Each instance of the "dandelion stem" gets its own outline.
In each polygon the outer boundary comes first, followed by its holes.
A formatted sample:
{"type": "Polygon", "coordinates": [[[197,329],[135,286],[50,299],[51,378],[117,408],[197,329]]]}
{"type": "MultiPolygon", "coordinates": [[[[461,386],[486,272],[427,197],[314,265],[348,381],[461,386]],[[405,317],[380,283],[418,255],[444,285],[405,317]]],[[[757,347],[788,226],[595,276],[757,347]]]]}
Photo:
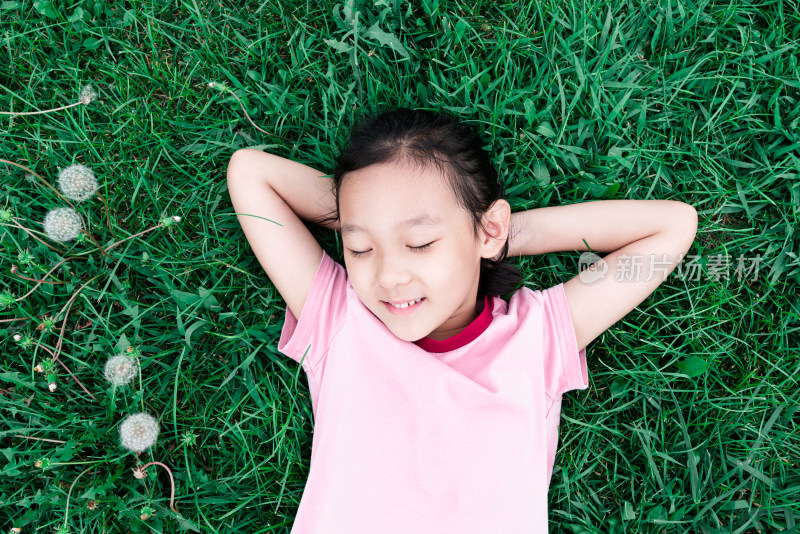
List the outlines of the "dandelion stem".
{"type": "Polygon", "coordinates": [[[162,463],[157,461],[151,461],[138,468],[142,470],[146,469],[149,465],[153,465],[153,464],[162,466],[168,472],[171,483],[170,510],[174,512],[174,513],[178,513],[174,505],[174,500],[175,488],[174,479],[171,471],[169,467],[162,463]]]}
{"type": "Polygon", "coordinates": [[[55,359],[80,386],[89,396],[97,402],[100,402],[91,393],[71,371],[60,359],[55,359]]]}
{"type": "Polygon", "coordinates": [[[5,323],[23,321],[27,321],[33,318],[39,319],[45,317],[49,314],[47,313],[43,314],[41,314],[37,316],[32,316],[31,318],[25,317],[9,319],[6,319],[0,320],[0,324],[5,323]]]}
{"type": "MultiPolygon", "coordinates": [[[[51,355],[53,360],[58,362],[67,372],[81,387],[89,396],[97,402],[99,402],[80,381],[63,362],[59,359],[59,355],[63,340],[63,334],[66,326],[67,320],[71,306],[77,296],[89,282],[102,275],[98,274],[90,279],[79,288],[72,296],[65,306],[66,312],[54,353],[42,345],[37,343],[36,346],[40,347],[51,355]]],[[[55,315],[58,317],[64,309],[64,308],[55,315]]]]}
{"type": "Polygon", "coordinates": [[[78,102],[65,106],[57,108],[47,110],[30,112],[10,112],[0,111],[0,114],[5,115],[17,116],[20,115],[31,115],[42,114],[64,110],[81,104],[82,102],[78,101],[78,102]]]}
{"type": "MultiPolygon", "coordinates": [[[[66,281],[50,282],[48,281],[35,279],[26,277],[19,274],[15,271],[16,266],[12,266],[11,273],[16,275],[21,278],[26,280],[38,282],[29,292],[15,300],[15,302],[20,302],[35,291],[37,287],[43,283],[47,283],[55,285],[68,283],[66,281]]],[[[44,275],[45,279],[48,276],[62,264],[73,259],[85,259],[80,257],[69,257],[59,262],[44,275]]],[[[28,318],[18,318],[16,319],[12,319],[0,320],[0,323],[24,320],[28,318]]],[[[37,318],[46,316],[48,314],[44,314],[37,316],[37,318]]]]}
{"type": "Polygon", "coordinates": [[[0,158],[0,162],[16,166],[22,169],[27,171],[33,175],[43,180],[44,179],[32,170],[20,164],[13,162],[1,159],[0,158]]]}
{"type": "MultiPolygon", "coordinates": [[[[37,286],[43,284],[59,285],[66,284],[66,281],[49,281],[43,280],[27,277],[23,275],[18,273],[18,266],[12,264],[10,270],[11,274],[15,275],[19,278],[29,281],[38,282],[37,286]]],[[[68,260],[63,260],[44,275],[46,276],[48,275],[54,270],[62,263],[68,260]]],[[[25,297],[21,297],[20,299],[16,299],[16,301],[20,300],[25,297]]]]}
{"type": "Polygon", "coordinates": [[[56,315],[56,317],[60,316],[66,307],[66,310],[64,320],[62,324],[61,330],[59,334],[59,338],[58,342],[56,346],[56,353],[58,354],[60,350],[63,339],[63,334],[66,326],[67,320],[69,314],[69,310],[80,292],[85,288],[88,283],[101,276],[102,273],[91,278],[81,285],[81,286],[71,297],[67,303],[56,315]]]}
{"type": "Polygon", "coordinates": [[[69,204],[71,208],[76,209],[74,205],[68,198],[62,195],[60,191],[54,187],[46,180],[44,178],[27,167],[24,166],[17,163],[1,159],[0,158],[0,162],[16,166],[22,169],[27,171],[44,183],[48,187],[59,197],[69,204]]]}
{"type": "Polygon", "coordinates": [[[101,253],[105,256],[110,260],[112,259],[105,249],[96,241],[96,239],[85,229],[81,231],[85,235],[97,246],[101,253]]]}
{"type": "MultiPolygon", "coordinates": [[[[63,362],[51,351],[46,347],[40,344],[34,342],[37,346],[41,348],[45,351],[49,353],[54,361],[59,363],[74,380],[80,385],[83,390],[97,402],[99,402],[88,390],[63,362]]],[[[60,345],[60,339],[59,342],[60,345]]]]}
{"type": "Polygon", "coordinates": [[[66,441],[57,440],[44,438],[40,438],[29,436],[19,435],[15,435],[15,437],[27,439],[32,440],[37,440],[50,442],[62,444],[66,443],[66,441]]]}
{"type": "Polygon", "coordinates": [[[122,243],[127,240],[140,236],[163,226],[160,224],[155,226],[138,233],[118,241],[108,246],[105,250],[109,250],[114,247],[122,243]]]}
{"type": "MultiPolygon", "coordinates": [[[[139,388],[142,393],[141,396],[142,412],[145,412],[144,397],[143,385],[142,376],[142,367],[138,355],[136,357],[138,371],[139,381],[139,388]]],[[[135,385],[135,379],[134,382],[135,385]]]]}
{"type": "Polygon", "coordinates": [[[15,226],[21,229],[27,233],[31,237],[44,245],[54,252],[61,253],[58,249],[47,243],[38,238],[34,233],[23,226],[17,221],[21,219],[16,218],[18,217],[14,217],[10,220],[15,226]]]}
{"type": "Polygon", "coordinates": [[[69,503],[72,491],[77,481],[81,476],[92,468],[91,466],[80,473],[75,479],[70,487],[67,498],[66,505],[65,514],[64,527],[66,530],[68,515],[69,503]]]}
{"type": "MultiPolygon", "coordinates": [[[[118,241],[104,248],[89,234],[85,231],[82,232],[89,237],[97,246],[104,255],[111,257],[106,253],[113,248],[126,241],[163,227],[163,224],[158,224],[148,229],[118,241]]],[[[62,284],[67,282],[50,282],[28,278],[16,273],[12,266],[12,274],[16,274],[19,277],[27,280],[39,282],[30,291],[21,297],[15,299],[15,302],[22,301],[35,291],[41,283],[62,284]]],[[[12,222],[17,226],[22,229],[32,237],[54,251],[59,252],[59,251],[47,243],[37,238],[33,233],[17,222],[17,218],[12,218],[12,222]]],[[[79,259],[85,259],[79,256],[71,256],[63,260],[57,264],[49,271],[44,276],[45,278],[63,263],[70,260],[79,259]]],[[[10,319],[0,320],[0,323],[23,320],[27,320],[27,318],[19,318],[17,319],[10,319]]],[[[85,284],[70,298],[71,303],[86,284],[85,284]]],[[[101,275],[98,275],[86,282],[88,283],[101,275]]],[[[65,327],[62,326],[62,334],[65,327]]],[[[60,346],[61,340],[58,341],[60,346]]],[[[57,314],[61,315],[61,311],[57,314]]]]}
{"type": "Polygon", "coordinates": [[[117,237],[112,227],[110,220],[109,210],[107,202],[105,198],[101,195],[97,193],[97,197],[100,199],[104,206],[107,222],[107,226],[113,237],[116,239],[117,237]]]}

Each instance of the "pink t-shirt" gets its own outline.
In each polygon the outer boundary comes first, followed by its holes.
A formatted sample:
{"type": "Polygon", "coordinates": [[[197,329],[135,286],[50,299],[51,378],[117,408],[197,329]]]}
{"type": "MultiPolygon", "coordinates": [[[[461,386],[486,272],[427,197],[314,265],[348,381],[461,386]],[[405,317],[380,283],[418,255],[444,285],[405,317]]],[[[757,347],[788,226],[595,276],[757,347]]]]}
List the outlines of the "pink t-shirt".
{"type": "Polygon", "coordinates": [[[358,298],[343,267],[324,252],[299,320],[287,308],[278,350],[300,363],[307,374],[314,418],[310,471],[294,524],[292,534],[430,533],[455,532],[462,534],[494,532],[529,534],[547,532],[547,494],[557,446],[562,395],[567,391],[589,387],[585,348],[579,352],[562,283],[541,292],[522,287],[507,302],[495,296],[482,315],[492,315],[481,333],[464,345],[446,352],[424,351],[425,342],[412,343],[398,339],[358,298]]]}

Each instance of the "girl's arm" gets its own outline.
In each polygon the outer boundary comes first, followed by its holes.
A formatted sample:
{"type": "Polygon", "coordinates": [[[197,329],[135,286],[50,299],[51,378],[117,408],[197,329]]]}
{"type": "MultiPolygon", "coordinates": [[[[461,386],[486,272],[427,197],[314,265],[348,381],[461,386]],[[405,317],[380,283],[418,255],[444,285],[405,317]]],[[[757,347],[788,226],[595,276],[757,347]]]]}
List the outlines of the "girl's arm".
{"type": "Polygon", "coordinates": [[[333,210],[334,199],[331,189],[332,179],[306,165],[257,150],[243,149],[235,152],[230,160],[227,172],[227,183],[232,203],[244,232],[259,262],[295,317],[299,318],[322,256],[322,249],[300,218],[315,221],[333,210]]]}
{"type": "Polygon", "coordinates": [[[580,350],[638,305],[658,287],[675,267],[690,247],[696,234],[698,220],[696,210],[688,204],[667,200],[609,200],[596,201],[517,212],[512,215],[509,255],[534,255],[550,252],[571,250],[611,252],[594,264],[593,272],[575,276],[564,284],[565,290],[580,350]]]}

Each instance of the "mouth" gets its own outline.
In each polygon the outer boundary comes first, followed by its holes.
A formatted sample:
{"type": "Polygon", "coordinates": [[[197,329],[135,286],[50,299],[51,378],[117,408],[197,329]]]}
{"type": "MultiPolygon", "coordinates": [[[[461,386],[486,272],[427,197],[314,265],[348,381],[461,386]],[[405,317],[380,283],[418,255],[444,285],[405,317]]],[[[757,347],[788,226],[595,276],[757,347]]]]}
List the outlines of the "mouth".
{"type": "Polygon", "coordinates": [[[382,301],[390,312],[396,315],[406,315],[412,313],[420,308],[425,299],[424,297],[413,300],[394,304],[390,302],[382,301]]]}

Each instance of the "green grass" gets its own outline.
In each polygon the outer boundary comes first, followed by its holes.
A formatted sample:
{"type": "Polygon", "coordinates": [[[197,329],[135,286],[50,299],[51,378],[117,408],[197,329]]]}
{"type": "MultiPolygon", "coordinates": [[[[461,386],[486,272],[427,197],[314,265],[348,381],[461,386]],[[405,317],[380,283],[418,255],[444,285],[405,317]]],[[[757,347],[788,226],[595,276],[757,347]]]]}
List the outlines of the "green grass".
{"type": "MultiPolygon", "coordinates": [[[[738,1],[436,2],[245,2],[193,0],[166,4],[0,1],[0,111],[37,111],[74,103],[86,83],[98,90],[100,100],[54,113],[1,118],[0,158],[28,167],[54,186],[59,169],[78,162],[92,167],[100,183],[99,195],[77,205],[94,239],[62,244],[44,237],[41,224],[47,212],[67,202],[15,165],[0,164],[2,207],[17,219],[2,221],[2,289],[20,299],[2,308],[0,391],[0,529],[51,532],[66,522],[73,532],[289,532],[308,475],[313,425],[306,378],[299,365],[276,351],[285,306],[246,243],[224,184],[228,158],[239,147],[257,147],[329,171],[349,127],[360,115],[393,104],[455,111],[486,136],[514,211],[604,198],[673,199],[693,204],[700,213],[698,236],[690,251],[702,266],[696,279],[672,275],[652,296],[588,347],[590,387],[566,395],[549,501],[552,532],[691,532],[714,533],[797,532],[800,524],[800,372],[800,231],[800,71],[798,1],[738,1]],[[171,466],[180,517],[169,510],[169,478],[161,467],[145,482],[131,476],[137,459],[118,445],[121,418],[144,408],[161,420],[159,440],[142,458],[171,466]],[[141,380],[114,391],[102,376],[106,358],[133,346],[142,364],[141,380]],[[94,396],[94,400],[59,366],[56,392],[33,367],[55,352],[94,396]],[[758,274],[741,281],[733,274],[737,257],[759,258],[758,274]],[[174,214],[183,221],[130,239],[102,254],[100,249],[157,225],[174,214]],[[730,255],[729,280],[711,277],[716,255],[730,255]],[[211,81],[228,85],[266,136],[249,123],[234,96],[207,87],[211,81]],[[40,278],[65,257],[70,259],[40,285],[18,277],[40,278]],[[156,514],[144,522],[138,517],[149,504],[156,514]],[[15,343],[13,335],[30,336],[31,343],[15,343]]],[[[577,274],[577,252],[516,259],[532,289],[548,288],[577,274]]],[[[342,261],[335,233],[313,228],[326,250],[342,261]]]]}

